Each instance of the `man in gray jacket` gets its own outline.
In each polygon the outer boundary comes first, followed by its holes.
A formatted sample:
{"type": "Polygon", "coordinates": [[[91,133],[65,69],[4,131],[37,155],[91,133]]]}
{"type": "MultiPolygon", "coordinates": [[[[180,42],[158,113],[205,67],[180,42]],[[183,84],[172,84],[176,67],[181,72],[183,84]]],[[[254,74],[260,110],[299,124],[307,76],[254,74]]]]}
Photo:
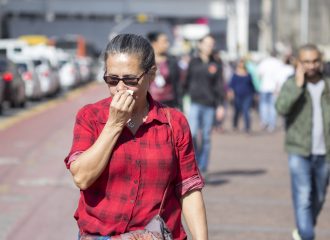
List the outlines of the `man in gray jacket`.
{"type": "Polygon", "coordinates": [[[330,80],[323,77],[321,70],[322,61],[319,49],[314,44],[308,44],[299,48],[298,55],[298,63],[295,76],[284,83],[276,103],[276,108],[279,114],[283,115],[286,120],[286,135],[285,146],[289,156],[289,165],[291,177],[291,188],[296,224],[297,229],[293,231],[293,240],[313,240],[315,237],[314,227],[316,226],[317,218],[322,208],[326,195],[327,186],[329,182],[330,138],[330,80]]]}

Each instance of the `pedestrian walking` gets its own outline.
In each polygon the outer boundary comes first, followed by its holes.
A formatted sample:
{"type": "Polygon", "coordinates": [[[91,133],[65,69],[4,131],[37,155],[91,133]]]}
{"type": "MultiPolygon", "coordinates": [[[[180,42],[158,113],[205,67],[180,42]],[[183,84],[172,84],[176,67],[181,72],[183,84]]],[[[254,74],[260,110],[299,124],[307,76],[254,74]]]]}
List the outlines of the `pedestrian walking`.
{"type": "Polygon", "coordinates": [[[215,117],[221,118],[224,112],[222,104],[224,97],[224,92],[221,79],[221,68],[216,60],[213,59],[212,55],[215,44],[215,40],[213,36],[207,35],[200,40],[198,44],[198,56],[191,59],[189,64],[184,88],[190,96],[191,102],[188,118],[191,129],[199,168],[203,174],[206,174],[208,165],[211,145],[211,133],[215,117]],[[197,139],[200,131],[201,139],[197,139]]]}
{"type": "Polygon", "coordinates": [[[295,76],[286,81],[283,85],[276,103],[276,107],[279,114],[285,116],[286,124],[286,137],[285,144],[288,155],[291,180],[291,187],[295,218],[297,230],[293,230],[293,240],[311,240],[315,239],[315,227],[317,222],[317,218],[321,210],[325,200],[327,187],[329,180],[330,144],[330,79],[323,76],[321,72],[321,64],[322,62],[320,50],[314,44],[308,44],[301,47],[298,52],[298,60],[295,76]]]}
{"type": "Polygon", "coordinates": [[[77,221],[80,239],[118,239],[118,235],[133,231],[144,229],[150,220],[159,212],[174,239],[186,239],[187,237],[181,222],[181,212],[194,239],[207,240],[206,214],[201,190],[204,184],[198,170],[188,123],[181,112],[173,108],[166,107],[154,100],[148,92],[149,86],[154,79],[157,70],[153,48],[147,40],[140,36],[132,34],[122,34],[113,38],[107,46],[105,54],[105,69],[104,80],[110,92],[110,97],[85,106],[79,110],[75,121],[73,142],[70,152],[65,160],[66,165],[73,177],[74,182],[80,190],[79,204],[74,216],[77,221]]]}
{"type": "Polygon", "coordinates": [[[276,54],[272,52],[272,54],[261,61],[257,67],[257,71],[260,79],[259,94],[259,111],[261,124],[261,128],[265,129],[269,132],[273,132],[276,127],[277,116],[275,106],[275,91],[279,81],[282,64],[280,60],[276,58],[276,54]]]}
{"type": "Polygon", "coordinates": [[[238,130],[238,126],[240,115],[243,114],[244,120],[244,128],[246,133],[250,133],[251,127],[250,109],[251,109],[255,92],[256,92],[254,88],[253,81],[251,76],[248,72],[245,64],[246,64],[244,59],[240,59],[237,64],[236,69],[231,79],[229,86],[230,89],[229,93],[230,97],[234,102],[234,113],[233,117],[232,124],[234,130],[238,130]]]}
{"type": "Polygon", "coordinates": [[[180,83],[180,70],[177,59],[175,57],[168,54],[168,50],[170,45],[168,38],[166,34],[162,32],[148,32],[147,36],[154,50],[157,68],[156,76],[154,81],[150,85],[150,92],[154,100],[158,101],[162,103],[171,107],[176,107],[182,109],[182,87],[180,83]]]}

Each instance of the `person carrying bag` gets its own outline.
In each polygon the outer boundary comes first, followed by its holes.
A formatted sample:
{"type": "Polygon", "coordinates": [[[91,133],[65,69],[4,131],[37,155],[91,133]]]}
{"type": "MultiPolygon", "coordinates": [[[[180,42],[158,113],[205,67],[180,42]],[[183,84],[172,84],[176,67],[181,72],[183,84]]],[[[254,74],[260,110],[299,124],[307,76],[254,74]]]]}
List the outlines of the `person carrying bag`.
{"type": "Polygon", "coordinates": [[[165,107],[151,97],[148,91],[150,84],[154,79],[157,68],[153,49],[148,41],[143,37],[132,34],[120,34],[112,39],[107,46],[105,53],[105,67],[104,80],[110,93],[109,97],[83,107],[78,111],[74,128],[72,148],[65,159],[65,163],[73,177],[74,182],[80,190],[80,197],[77,209],[74,216],[78,224],[80,240],[93,239],[162,239],[185,240],[187,236],[181,222],[181,216],[183,215],[193,239],[207,240],[207,228],[205,207],[201,191],[204,183],[197,166],[190,130],[186,119],[181,112],[173,108],[165,107]]]}

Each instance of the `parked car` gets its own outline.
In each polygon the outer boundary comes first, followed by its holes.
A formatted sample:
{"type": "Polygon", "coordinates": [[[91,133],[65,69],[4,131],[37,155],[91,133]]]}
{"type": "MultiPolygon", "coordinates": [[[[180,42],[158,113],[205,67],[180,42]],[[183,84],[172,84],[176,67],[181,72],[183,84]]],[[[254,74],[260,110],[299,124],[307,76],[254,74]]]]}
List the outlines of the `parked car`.
{"type": "MultiPolygon", "coordinates": [[[[1,115],[3,110],[3,106],[5,91],[5,83],[1,78],[0,83],[0,113],[1,115]]],[[[3,71],[2,70],[2,66],[0,63],[0,75],[3,71]]]]}
{"type": "Polygon", "coordinates": [[[95,76],[96,74],[95,78],[97,82],[99,82],[104,83],[103,76],[105,72],[105,65],[103,59],[99,58],[96,62],[95,67],[95,76]]]}
{"type": "Polygon", "coordinates": [[[25,90],[26,96],[28,99],[35,100],[39,100],[43,97],[43,93],[41,89],[41,85],[39,77],[36,71],[36,69],[33,63],[33,61],[27,58],[19,58],[21,59],[16,59],[15,62],[18,67],[20,73],[25,83],[25,90]]]}
{"type": "Polygon", "coordinates": [[[48,60],[44,58],[39,58],[41,59],[35,59],[34,58],[33,63],[36,69],[36,71],[41,83],[41,88],[45,96],[51,96],[59,92],[60,90],[60,84],[58,74],[51,66],[49,60],[48,60]]]}
{"type": "Polygon", "coordinates": [[[4,55],[11,60],[16,57],[20,56],[25,53],[26,49],[29,47],[27,43],[21,40],[15,39],[0,39],[0,49],[1,55],[4,55]]]}
{"type": "Polygon", "coordinates": [[[3,56],[1,56],[0,59],[0,73],[1,79],[4,83],[4,101],[8,101],[9,102],[11,107],[24,107],[26,102],[25,88],[25,84],[18,70],[18,68],[14,62],[3,56]]]}
{"type": "Polygon", "coordinates": [[[78,64],[74,57],[71,56],[63,51],[58,51],[59,61],[59,72],[58,70],[60,82],[62,89],[67,90],[72,88],[78,86],[81,81],[81,78],[78,64]]]}
{"type": "Polygon", "coordinates": [[[77,61],[79,68],[80,75],[82,83],[86,83],[92,80],[92,59],[88,57],[81,57],[77,59],[77,61]]]}

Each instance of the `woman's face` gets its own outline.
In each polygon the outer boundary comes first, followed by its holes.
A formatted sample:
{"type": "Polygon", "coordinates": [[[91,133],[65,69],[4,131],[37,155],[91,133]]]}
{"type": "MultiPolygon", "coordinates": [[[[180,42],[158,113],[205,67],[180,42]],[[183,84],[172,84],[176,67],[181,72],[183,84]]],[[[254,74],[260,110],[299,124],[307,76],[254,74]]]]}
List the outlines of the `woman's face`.
{"type": "Polygon", "coordinates": [[[212,53],[214,49],[215,45],[215,41],[212,37],[208,36],[204,38],[199,44],[199,49],[201,53],[207,56],[211,56],[212,53]]]}
{"type": "Polygon", "coordinates": [[[154,45],[155,49],[155,51],[159,53],[159,54],[163,54],[167,53],[169,46],[169,42],[167,36],[164,34],[160,34],[158,38],[154,45]]]}
{"type": "Polygon", "coordinates": [[[108,84],[111,96],[114,96],[118,91],[133,90],[133,96],[136,100],[140,99],[145,98],[149,87],[150,81],[152,76],[150,76],[150,72],[145,73],[145,70],[140,68],[140,60],[139,56],[135,55],[131,55],[126,53],[119,53],[117,54],[109,55],[106,64],[106,76],[112,76],[118,78],[137,78],[142,77],[138,81],[137,85],[133,85],[125,84],[124,81],[120,80],[117,85],[108,84]]]}
{"type": "Polygon", "coordinates": [[[243,60],[239,60],[237,64],[237,68],[244,69],[245,69],[245,61],[243,60]]]}

